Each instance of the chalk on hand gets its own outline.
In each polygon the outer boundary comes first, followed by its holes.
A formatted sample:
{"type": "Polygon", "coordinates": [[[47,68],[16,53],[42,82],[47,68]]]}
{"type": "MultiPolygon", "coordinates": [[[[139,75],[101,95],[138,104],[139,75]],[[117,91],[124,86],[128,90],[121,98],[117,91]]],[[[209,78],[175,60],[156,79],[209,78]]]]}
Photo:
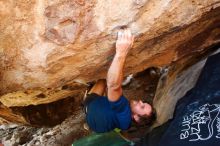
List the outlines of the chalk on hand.
{"type": "Polygon", "coordinates": [[[122,32],[120,31],[118,31],[118,38],[122,37],[122,32]]]}

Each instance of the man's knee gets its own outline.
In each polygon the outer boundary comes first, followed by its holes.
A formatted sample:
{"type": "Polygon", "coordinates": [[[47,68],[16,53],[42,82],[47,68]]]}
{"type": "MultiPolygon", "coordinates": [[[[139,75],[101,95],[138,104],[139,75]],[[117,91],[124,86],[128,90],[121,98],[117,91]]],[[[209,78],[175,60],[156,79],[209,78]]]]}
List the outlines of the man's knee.
{"type": "Polygon", "coordinates": [[[106,89],[106,80],[104,79],[100,79],[100,81],[99,79],[88,93],[89,94],[95,93],[101,96],[103,96],[104,93],[106,89]]]}

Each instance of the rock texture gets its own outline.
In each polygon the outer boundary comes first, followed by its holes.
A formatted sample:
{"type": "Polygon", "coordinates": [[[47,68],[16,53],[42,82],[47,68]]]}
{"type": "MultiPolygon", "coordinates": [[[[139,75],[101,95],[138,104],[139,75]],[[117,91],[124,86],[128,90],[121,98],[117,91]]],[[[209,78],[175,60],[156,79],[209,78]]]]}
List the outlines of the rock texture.
{"type": "Polygon", "coordinates": [[[215,49],[214,53],[207,52],[203,54],[207,54],[204,56],[199,55],[201,54],[197,54],[196,57],[192,58],[186,58],[172,64],[167,68],[162,69],[163,74],[161,76],[158,83],[156,93],[154,98],[153,105],[157,112],[157,119],[153,127],[160,125],[167,121],[173,117],[173,115],[177,101],[183,97],[187,92],[188,91],[193,88],[197,81],[202,69],[204,66],[206,61],[209,56],[214,54],[215,53],[220,52],[220,46],[216,46],[209,50],[209,51],[215,49]]]}
{"type": "MultiPolygon", "coordinates": [[[[201,54],[212,45],[220,43],[220,0],[131,0],[126,1],[122,0],[107,0],[103,1],[93,0],[37,0],[1,0],[0,3],[0,76],[0,101],[5,108],[44,104],[54,102],[82,92],[85,87],[83,84],[101,78],[105,78],[107,70],[114,54],[114,45],[117,31],[122,27],[126,26],[130,28],[135,36],[135,41],[134,46],[127,59],[125,70],[126,75],[142,71],[150,67],[161,67],[168,66],[172,63],[189,57],[193,58],[197,54],[201,54]],[[79,85],[76,83],[83,83],[79,85]]],[[[80,97],[75,96],[77,100],[80,97]]]]}
{"type": "MultiPolygon", "coordinates": [[[[48,126],[50,127],[59,124],[68,117],[72,115],[80,109],[82,109],[80,105],[81,101],[81,97],[83,97],[83,91],[80,92],[80,89],[78,93],[79,94],[75,95],[74,94],[58,101],[49,103],[47,104],[31,105],[22,107],[21,106],[11,107],[7,107],[2,104],[0,104],[0,117],[4,118],[6,120],[14,123],[18,123],[27,125],[38,126],[48,126]]],[[[80,110],[82,115],[83,114],[83,110],[80,110]]]]}
{"type": "Polygon", "coordinates": [[[83,122],[85,116],[78,111],[75,114],[70,117],[60,124],[52,128],[48,128],[44,127],[40,128],[23,126],[19,125],[12,124],[6,125],[1,125],[0,128],[0,144],[4,144],[6,146],[16,146],[20,145],[27,146],[52,146],[65,146],[70,145],[76,140],[83,136],[84,136],[88,135],[88,131],[84,130],[82,127],[82,120],[83,122]]]}

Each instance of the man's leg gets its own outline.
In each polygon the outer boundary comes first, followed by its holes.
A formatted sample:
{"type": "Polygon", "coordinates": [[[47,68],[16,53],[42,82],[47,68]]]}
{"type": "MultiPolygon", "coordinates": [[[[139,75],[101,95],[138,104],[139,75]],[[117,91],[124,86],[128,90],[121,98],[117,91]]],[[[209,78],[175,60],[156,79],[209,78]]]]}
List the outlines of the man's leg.
{"type": "MultiPolygon", "coordinates": [[[[105,79],[101,79],[99,80],[98,80],[95,84],[90,90],[88,93],[86,91],[84,98],[83,104],[85,113],[87,113],[87,108],[86,110],[87,103],[88,105],[90,101],[91,102],[94,98],[98,97],[99,98],[97,95],[102,96],[104,95],[106,88],[106,81],[105,79]],[[96,95],[93,94],[98,94],[96,95]]],[[[83,126],[85,130],[89,130],[89,127],[86,122],[85,124],[84,122],[83,126]]]]}
{"type": "Polygon", "coordinates": [[[97,81],[97,82],[91,89],[88,93],[88,94],[92,94],[93,93],[97,94],[101,96],[103,96],[106,90],[106,80],[105,79],[101,79],[97,81]]]}

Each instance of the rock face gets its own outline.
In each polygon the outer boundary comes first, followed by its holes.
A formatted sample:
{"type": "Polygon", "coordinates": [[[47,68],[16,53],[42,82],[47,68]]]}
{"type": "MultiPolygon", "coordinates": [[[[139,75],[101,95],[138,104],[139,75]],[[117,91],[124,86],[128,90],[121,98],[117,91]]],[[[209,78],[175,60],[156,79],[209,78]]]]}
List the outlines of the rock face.
{"type": "Polygon", "coordinates": [[[51,103],[71,96],[80,94],[85,87],[81,84],[101,78],[105,78],[107,69],[112,60],[114,53],[114,45],[117,32],[122,26],[126,26],[130,28],[135,36],[135,41],[134,46],[127,59],[125,70],[125,75],[142,71],[150,67],[161,67],[168,66],[174,62],[201,54],[211,46],[220,42],[220,0],[156,0],[152,1],[146,0],[107,0],[103,1],[93,0],[50,0],[19,0],[15,1],[11,0],[2,0],[0,3],[0,63],[0,101],[6,110],[9,107],[16,107],[51,103]]]}
{"type": "Polygon", "coordinates": [[[83,136],[85,136],[89,134],[90,133],[82,128],[83,126],[82,121],[84,120],[85,116],[84,114],[80,114],[79,111],[77,111],[63,122],[60,124],[52,128],[40,127],[42,128],[31,127],[12,124],[6,125],[1,125],[0,128],[0,143],[9,146],[15,145],[34,146],[50,145],[55,146],[63,146],[70,145],[76,140],[83,136]]]}
{"type": "MultiPolygon", "coordinates": [[[[202,57],[199,53],[191,59],[186,57],[186,58],[181,60],[170,65],[169,68],[163,69],[163,75],[161,75],[157,88],[155,96],[153,103],[154,103],[154,107],[157,111],[157,119],[153,127],[160,125],[172,118],[177,101],[184,96],[187,92],[188,91],[194,87],[203,68],[207,59],[210,55],[214,55],[211,53],[204,53],[208,55],[202,57]],[[198,63],[198,59],[199,57],[200,61],[198,63]]],[[[220,47],[218,50],[214,52],[214,53],[219,52],[220,52],[220,47]]],[[[220,46],[215,46],[214,50],[219,47],[220,46]]]]}

